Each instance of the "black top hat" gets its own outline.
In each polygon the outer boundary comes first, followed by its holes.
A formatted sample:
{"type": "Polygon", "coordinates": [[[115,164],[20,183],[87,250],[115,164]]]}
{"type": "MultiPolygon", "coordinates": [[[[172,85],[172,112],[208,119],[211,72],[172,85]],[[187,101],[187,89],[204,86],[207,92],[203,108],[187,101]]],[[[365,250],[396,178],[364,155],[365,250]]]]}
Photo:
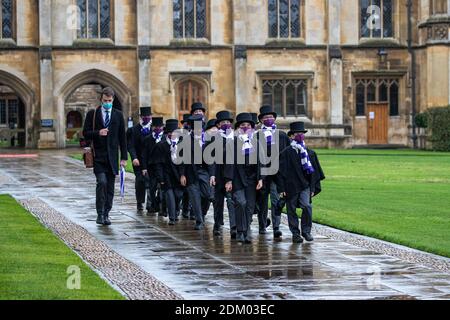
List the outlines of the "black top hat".
{"type": "Polygon", "coordinates": [[[198,121],[203,121],[203,116],[201,115],[193,115],[189,117],[188,120],[189,123],[200,122],[198,121]]]}
{"type": "Polygon", "coordinates": [[[246,122],[250,123],[253,128],[254,128],[256,124],[255,123],[250,113],[240,113],[242,114],[238,114],[236,118],[235,128],[238,128],[242,123],[246,122]]]}
{"type": "Polygon", "coordinates": [[[164,126],[163,118],[161,117],[154,117],[152,120],[152,126],[155,127],[160,127],[164,126]]]}
{"type": "Polygon", "coordinates": [[[189,119],[191,115],[189,114],[184,114],[183,117],[183,121],[182,119],[181,124],[183,124],[189,121],[189,119]]]}
{"type": "Polygon", "coordinates": [[[178,129],[178,123],[179,123],[177,119],[169,119],[166,121],[165,130],[167,132],[172,132],[178,129]]]}
{"type": "Polygon", "coordinates": [[[278,115],[277,114],[273,109],[273,107],[268,105],[265,105],[260,108],[260,113],[258,117],[259,120],[266,115],[273,115],[276,119],[278,115]]]}
{"type": "Polygon", "coordinates": [[[208,121],[205,127],[205,130],[208,130],[214,127],[217,127],[217,121],[216,119],[212,119],[208,121]]]}
{"type": "Polygon", "coordinates": [[[203,110],[201,111],[206,112],[206,109],[204,105],[200,102],[196,102],[192,104],[191,109],[191,114],[192,114],[197,110],[203,110]]]}
{"type": "Polygon", "coordinates": [[[258,118],[258,114],[256,113],[250,113],[256,125],[259,121],[258,118]]]}
{"type": "Polygon", "coordinates": [[[142,117],[147,116],[151,116],[152,114],[152,110],[150,106],[146,107],[141,107],[140,110],[140,116],[142,117]]]}
{"type": "Polygon", "coordinates": [[[231,112],[227,111],[221,111],[216,114],[217,122],[217,124],[221,122],[222,121],[229,120],[231,122],[235,121],[234,120],[232,115],[231,112]]]}
{"type": "Polygon", "coordinates": [[[303,122],[294,122],[290,124],[290,133],[294,134],[297,133],[306,133],[309,131],[305,129],[305,123],[303,122]]]}

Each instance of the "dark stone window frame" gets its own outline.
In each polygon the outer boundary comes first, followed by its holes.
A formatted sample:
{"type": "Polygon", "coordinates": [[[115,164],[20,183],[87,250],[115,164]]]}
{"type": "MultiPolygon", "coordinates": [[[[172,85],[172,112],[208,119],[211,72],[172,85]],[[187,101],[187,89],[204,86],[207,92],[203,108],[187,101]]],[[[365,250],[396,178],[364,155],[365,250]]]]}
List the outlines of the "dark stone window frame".
{"type": "Polygon", "coordinates": [[[16,40],[16,0],[0,0],[0,40],[16,40]],[[5,22],[5,17],[7,14],[9,17],[9,23],[5,22]],[[5,31],[7,27],[10,31],[5,31]]]}
{"type": "Polygon", "coordinates": [[[370,39],[395,39],[395,20],[396,8],[397,0],[359,0],[359,34],[360,38],[365,40],[370,39]],[[379,6],[381,15],[380,18],[381,27],[379,30],[367,28],[367,22],[371,14],[366,12],[371,5],[379,6]]]}
{"type": "Polygon", "coordinates": [[[86,40],[96,40],[101,39],[110,40],[114,39],[114,0],[76,0],[76,4],[78,8],[79,17],[78,18],[77,39],[86,40]],[[90,16],[89,12],[93,4],[95,4],[96,12],[96,16],[90,16]],[[96,31],[90,31],[89,27],[93,27],[96,31]]]}
{"type": "Polygon", "coordinates": [[[267,0],[268,18],[268,35],[269,39],[294,39],[298,40],[303,38],[304,24],[305,0],[267,0]],[[285,18],[285,30],[281,29],[284,14],[285,18]]]}
{"type": "Polygon", "coordinates": [[[210,0],[172,0],[172,8],[173,12],[172,16],[173,20],[173,38],[177,40],[190,39],[208,39],[210,34],[210,0]],[[188,8],[190,12],[186,12],[188,8]]]}
{"type": "Polygon", "coordinates": [[[355,79],[355,91],[354,95],[355,99],[355,117],[363,117],[367,116],[367,104],[388,104],[389,114],[392,117],[399,116],[400,88],[400,80],[397,78],[388,78],[381,77],[377,78],[359,78],[355,79]]]}
{"type": "Polygon", "coordinates": [[[302,117],[311,118],[312,114],[309,106],[310,96],[311,80],[309,77],[295,76],[263,76],[261,79],[261,92],[262,104],[268,104],[273,106],[275,110],[281,118],[295,118],[302,117]],[[293,90],[293,97],[294,101],[293,108],[289,108],[288,99],[289,89],[293,90]],[[270,92],[266,89],[270,87],[271,88],[270,92]],[[300,102],[300,96],[304,100],[300,102]]]}

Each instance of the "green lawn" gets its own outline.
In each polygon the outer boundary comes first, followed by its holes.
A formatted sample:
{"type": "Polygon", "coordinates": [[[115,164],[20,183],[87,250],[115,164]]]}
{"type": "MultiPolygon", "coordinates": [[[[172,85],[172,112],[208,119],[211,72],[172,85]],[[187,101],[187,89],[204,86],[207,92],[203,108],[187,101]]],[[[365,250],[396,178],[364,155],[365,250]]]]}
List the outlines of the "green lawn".
{"type": "Polygon", "coordinates": [[[362,234],[445,256],[450,257],[450,153],[439,153],[405,150],[316,150],[327,178],[323,183],[323,193],[316,198],[314,204],[314,221],[320,223],[355,233],[362,234]]]}
{"type": "Polygon", "coordinates": [[[47,229],[42,226],[32,215],[23,208],[10,196],[0,195],[0,300],[124,300],[122,296],[112,288],[93,271],[73,252],[69,248],[47,229]],[[80,290],[68,290],[67,281],[72,274],[67,273],[69,266],[77,266],[80,270],[80,290]]]}

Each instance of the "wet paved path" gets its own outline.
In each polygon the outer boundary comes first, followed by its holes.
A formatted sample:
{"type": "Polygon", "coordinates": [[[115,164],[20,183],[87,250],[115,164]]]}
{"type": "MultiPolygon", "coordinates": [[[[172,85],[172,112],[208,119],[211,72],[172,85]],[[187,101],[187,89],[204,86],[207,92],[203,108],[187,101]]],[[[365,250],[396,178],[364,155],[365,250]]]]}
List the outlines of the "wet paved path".
{"type": "Polygon", "coordinates": [[[282,226],[284,241],[274,241],[270,232],[264,236],[257,235],[257,227],[253,226],[253,245],[241,246],[230,239],[228,232],[224,232],[223,238],[214,238],[212,234],[213,221],[211,212],[207,217],[207,229],[201,232],[193,231],[193,221],[181,220],[176,227],[168,226],[166,218],[136,214],[134,198],[134,181],[127,178],[126,195],[124,201],[117,197],[111,215],[113,224],[110,228],[95,225],[95,176],[77,161],[69,159],[64,151],[41,151],[38,158],[0,159],[0,193],[8,193],[19,199],[39,198],[102,241],[122,256],[138,265],[187,299],[388,299],[450,299],[450,274],[406,262],[393,257],[373,252],[342,242],[318,236],[313,244],[293,245],[287,226],[282,226]]]}

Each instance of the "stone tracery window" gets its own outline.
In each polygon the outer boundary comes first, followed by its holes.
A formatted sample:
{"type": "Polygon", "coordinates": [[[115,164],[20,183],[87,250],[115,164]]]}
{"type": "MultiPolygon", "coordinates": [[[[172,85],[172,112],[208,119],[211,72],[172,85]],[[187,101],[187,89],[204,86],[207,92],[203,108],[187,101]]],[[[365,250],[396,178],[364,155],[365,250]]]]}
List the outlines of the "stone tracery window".
{"type": "Polygon", "coordinates": [[[360,0],[360,32],[361,38],[394,38],[394,0],[360,0]]]}
{"type": "Polygon", "coordinates": [[[79,13],[79,19],[78,38],[85,39],[105,39],[112,38],[112,8],[110,0],[77,0],[77,2],[79,13]]]}
{"type": "Polygon", "coordinates": [[[355,98],[356,102],[356,116],[366,116],[367,103],[385,103],[389,105],[389,112],[390,116],[399,116],[399,79],[368,78],[365,79],[356,79],[356,86],[355,98]]]}
{"type": "Polygon", "coordinates": [[[174,38],[207,38],[207,0],[173,0],[173,18],[174,38]]]}
{"type": "Polygon", "coordinates": [[[269,0],[268,3],[269,36],[271,38],[301,38],[301,0],[269,0]]]}
{"type": "Polygon", "coordinates": [[[278,114],[283,117],[293,117],[306,116],[308,115],[307,100],[307,79],[283,78],[279,79],[265,79],[262,81],[263,91],[263,95],[262,100],[264,105],[272,105],[278,114]]]}

